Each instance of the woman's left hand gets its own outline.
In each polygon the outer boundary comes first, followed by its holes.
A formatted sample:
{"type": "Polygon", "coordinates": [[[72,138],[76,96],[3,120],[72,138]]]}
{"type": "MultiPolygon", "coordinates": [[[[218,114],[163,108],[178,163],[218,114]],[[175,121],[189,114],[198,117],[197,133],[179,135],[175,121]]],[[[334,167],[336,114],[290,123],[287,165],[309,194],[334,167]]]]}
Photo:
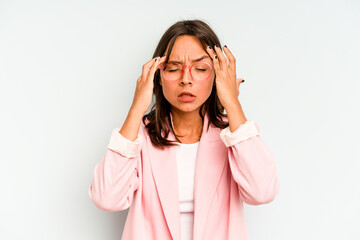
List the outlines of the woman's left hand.
{"type": "Polygon", "coordinates": [[[225,56],[220,48],[221,47],[214,46],[215,49],[210,49],[208,45],[207,51],[212,58],[216,76],[216,87],[218,96],[221,103],[225,109],[233,104],[238,102],[239,88],[240,83],[244,80],[241,78],[236,78],[236,62],[235,58],[228,48],[224,47],[223,49],[226,55],[226,58],[225,56]]]}

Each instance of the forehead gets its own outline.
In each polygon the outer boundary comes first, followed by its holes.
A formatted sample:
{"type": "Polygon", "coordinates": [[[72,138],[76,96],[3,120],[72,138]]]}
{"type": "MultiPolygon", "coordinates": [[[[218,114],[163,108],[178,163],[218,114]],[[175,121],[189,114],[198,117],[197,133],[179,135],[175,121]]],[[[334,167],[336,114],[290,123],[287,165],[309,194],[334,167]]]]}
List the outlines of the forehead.
{"type": "Polygon", "coordinates": [[[208,55],[206,51],[204,50],[200,41],[197,37],[185,35],[186,36],[182,36],[178,37],[174,43],[169,59],[170,60],[191,60],[199,57],[203,55],[208,55]]]}

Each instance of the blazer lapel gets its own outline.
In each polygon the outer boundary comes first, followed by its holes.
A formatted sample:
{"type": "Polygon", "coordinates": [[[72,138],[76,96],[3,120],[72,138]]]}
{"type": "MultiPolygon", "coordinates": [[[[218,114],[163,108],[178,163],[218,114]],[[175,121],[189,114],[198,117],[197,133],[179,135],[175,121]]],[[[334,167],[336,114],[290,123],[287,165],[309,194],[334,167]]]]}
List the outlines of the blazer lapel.
{"type": "MultiPolygon", "coordinates": [[[[178,178],[177,168],[176,153],[176,149],[173,147],[166,147],[162,150],[153,146],[150,140],[148,142],[148,146],[150,162],[158,194],[162,207],[167,224],[172,236],[172,240],[180,240],[180,212],[179,201],[178,178]]],[[[170,132],[168,139],[171,140],[175,140],[174,135],[170,132]]]]}
{"type": "MultiPolygon", "coordinates": [[[[203,234],[209,209],[216,192],[217,188],[219,182],[225,166],[227,153],[227,150],[220,137],[220,129],[210,125],[208,132],[204,127],[202,136],[200,140],[196,163],[194,189],[194,220],[193,239],[202,239],[203,234]]],[[[204,116],[204,126],[207,127],[208,121],[207,115],[204,116]]]]}
{"type": "MultiPolygon", "coordinates": [[[[226,160],[226,149],[220,142],[220,133],[221,129],[214,128],[211,124],[207,132],[208,118],[205,114],[202,135],[199,144],[196,162],[194,185],[194,239],[201,239],[205,226],[207,213],[209,209],[212,200],[215,195],[217,186],[224,168],[226,160]]],[[[175,147],[167,147],[163,150],[151,146],[151,140],[148,143],[150,162],[159,197],[169,229],[174,240],[180,240],[180,217],[178,179],[176,153],[175,147]]],[[[168,139],[175,140],[174,135],[170,132],[168,139]]],[[[171,113],[170,113],[171,123],[173,125],[171,113]]]]}
{"type": "MultiPolygon", "coordinates": [[[[172,239],[176,240],[180,240],[180,213],[179,198],[178,177],[177,170],[176,153],[174,147],[166,147],[162,150],[153,146],[149,146],[149,152],[150,162],[156,186],[165,218],[172,236],[172,239]]],[[[150,145],[152,144],[150,140],[149,142],[150,145]]]]}

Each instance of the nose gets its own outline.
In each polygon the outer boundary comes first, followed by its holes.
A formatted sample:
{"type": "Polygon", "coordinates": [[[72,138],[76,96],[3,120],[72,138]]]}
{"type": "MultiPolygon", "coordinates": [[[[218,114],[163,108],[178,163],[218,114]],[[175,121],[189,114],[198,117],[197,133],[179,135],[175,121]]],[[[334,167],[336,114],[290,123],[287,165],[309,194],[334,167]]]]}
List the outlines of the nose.
{"type": "Polygon", "coordinates": [[[180,79],[180,83],[181,85],[188,84],[192,84],[192,82],[193,80],[191,75],[190,72],[189,66],[187,66],[184,68],[184,72],[181,78],[180,79]]]}

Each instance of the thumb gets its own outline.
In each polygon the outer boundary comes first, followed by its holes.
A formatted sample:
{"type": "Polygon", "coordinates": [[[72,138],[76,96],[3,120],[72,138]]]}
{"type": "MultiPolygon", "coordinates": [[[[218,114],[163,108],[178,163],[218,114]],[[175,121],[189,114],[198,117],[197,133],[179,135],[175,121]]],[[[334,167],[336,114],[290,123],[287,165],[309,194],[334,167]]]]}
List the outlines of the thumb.
{"type": "Polygon", "coordinates": [[[237,78],[236,80],[237,90],[237,95],[239,95],[239,87],[241,83],[245,81],[245,80],[241,78],[237,78]]]}

